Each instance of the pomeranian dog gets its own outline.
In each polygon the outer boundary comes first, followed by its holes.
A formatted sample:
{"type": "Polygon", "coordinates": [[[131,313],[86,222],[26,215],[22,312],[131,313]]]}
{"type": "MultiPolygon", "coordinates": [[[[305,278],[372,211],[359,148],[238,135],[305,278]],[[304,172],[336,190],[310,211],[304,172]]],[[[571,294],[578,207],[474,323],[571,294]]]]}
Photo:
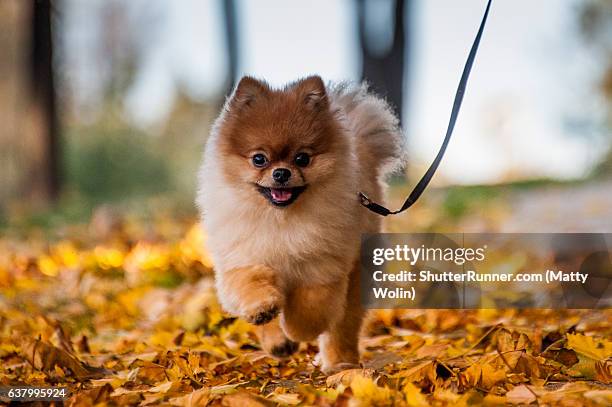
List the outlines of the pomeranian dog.
{"type": "Polygon", "coordinates": [[[265,82],[249,77],[242,78],[227,101],[210,134],[199,176],[199,189],[197,201],[208,236],[208,245],[215,267],[216,286],[221,304],[225,310],[259,326],[257,330],[263,349],[276,357],[285,357],[296,351],[300,341],[318,340],[320,352],[318,358],[322,372],[328,373],[359,365],[358,340],[364,312],[360,303],[359,256],[361,234],[380,232],[381,218],[360,205],[358,192],[362,191],[376,202],[383,199],[383,177],[402,164],[404,145],[397,119],[385,101],[370,93],[365,85],[333,84],[326,86],[318,75],[295,81],[282,89],[273,89],[265,82]]]}

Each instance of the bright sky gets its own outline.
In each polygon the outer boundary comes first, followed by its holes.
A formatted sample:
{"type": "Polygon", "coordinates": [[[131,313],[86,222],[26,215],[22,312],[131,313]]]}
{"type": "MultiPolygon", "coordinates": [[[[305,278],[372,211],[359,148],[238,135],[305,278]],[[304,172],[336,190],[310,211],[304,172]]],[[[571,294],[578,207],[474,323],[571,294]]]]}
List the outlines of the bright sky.
{"type": "MultiPolygon", "coordinates": [[[[441,168],[442,179],[455,183],[495,182],[508,177],[529,175],[569,178],[584,175],[605,149],[594,137],[597,131],[591,125],[603,116],[603,106],[594,86],[600,64],[584,49],[575,29],[577,0],[496,0],[493,6],[453,139],[441,168]]],[[[358,79],[360,64],[356,40],[355,12],[352,0],[239,0],[240,72],[263,77],[275,86],[315,72],[330,80],[358,79]]],[[[163,121],[170,109],[178,85],[196,98],[212,97],[220,91],[226,71],[220,1],[181,0],[170,2],[162,0],[133,0],[126,6],[129,22],[141,20],[143,7],[158,20],[151,28],[149,46],[143,47],[143,63],[126,99],[126,109],[136,124],[145,125],[163,121]]],[[[459,76],[485,6],[486,0],[415,0],[413,34],[414,52],[411,56],[411,74],[406,89],[410,91],[410,103],[404,113],[412,160],[426,166],[437,151],[445,130],[459,76]]],[[[101,0],[86,2],[69,0],[66,10],[66,40],[70,71],[83,100],[96,99],[97,66],[94,46],[96,17],[105,3],[101,0]]]]}

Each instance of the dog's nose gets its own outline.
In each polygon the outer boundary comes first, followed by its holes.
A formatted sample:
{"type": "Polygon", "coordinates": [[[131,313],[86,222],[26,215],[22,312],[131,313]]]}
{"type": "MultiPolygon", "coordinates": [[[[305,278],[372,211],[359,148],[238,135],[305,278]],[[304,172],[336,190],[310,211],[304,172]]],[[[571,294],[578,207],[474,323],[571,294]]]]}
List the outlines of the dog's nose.
{"type": "Polygon", "coordinates": [[[278,168],[273,171],[272,176],[275,181],[280,183],[284,183],[288,181],[291,176],[291,172],[289,169],[283,168],[278,168]]]}

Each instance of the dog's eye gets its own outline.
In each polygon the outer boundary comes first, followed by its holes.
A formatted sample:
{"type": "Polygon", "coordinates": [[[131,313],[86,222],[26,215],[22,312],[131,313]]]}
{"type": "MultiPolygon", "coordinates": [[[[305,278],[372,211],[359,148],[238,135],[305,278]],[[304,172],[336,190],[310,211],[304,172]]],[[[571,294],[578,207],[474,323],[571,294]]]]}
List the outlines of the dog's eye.
{"type": "Polygon", "coordinates": [[[268,160],[265,155],[261,154],[255,154],[252,158],[253,165],[257,167],[264,167],[268,162],[268,160]]]}
{"type": "Polygon", "coordinates": [[[297,154],[294,160],[295,164],[301,167],[305,167],[309,164],[310,160],[310,158],[308,154],[304,153],[300,153],[298,154],[297,154]]]}

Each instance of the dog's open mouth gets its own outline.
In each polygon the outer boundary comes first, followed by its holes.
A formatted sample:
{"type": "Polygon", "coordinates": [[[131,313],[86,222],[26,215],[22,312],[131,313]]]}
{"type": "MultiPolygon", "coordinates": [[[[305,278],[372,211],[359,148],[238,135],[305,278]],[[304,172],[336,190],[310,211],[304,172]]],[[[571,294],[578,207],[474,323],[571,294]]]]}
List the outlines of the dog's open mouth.
{"type": "Polygon", "coordinates": [[[259,192],[270,201],[273,205],[282,207],[287,206],[294,202],[303,191],[305,190],[306,186],[280,188],[262,187],[264,186],[257,185],[259,192]]]}

